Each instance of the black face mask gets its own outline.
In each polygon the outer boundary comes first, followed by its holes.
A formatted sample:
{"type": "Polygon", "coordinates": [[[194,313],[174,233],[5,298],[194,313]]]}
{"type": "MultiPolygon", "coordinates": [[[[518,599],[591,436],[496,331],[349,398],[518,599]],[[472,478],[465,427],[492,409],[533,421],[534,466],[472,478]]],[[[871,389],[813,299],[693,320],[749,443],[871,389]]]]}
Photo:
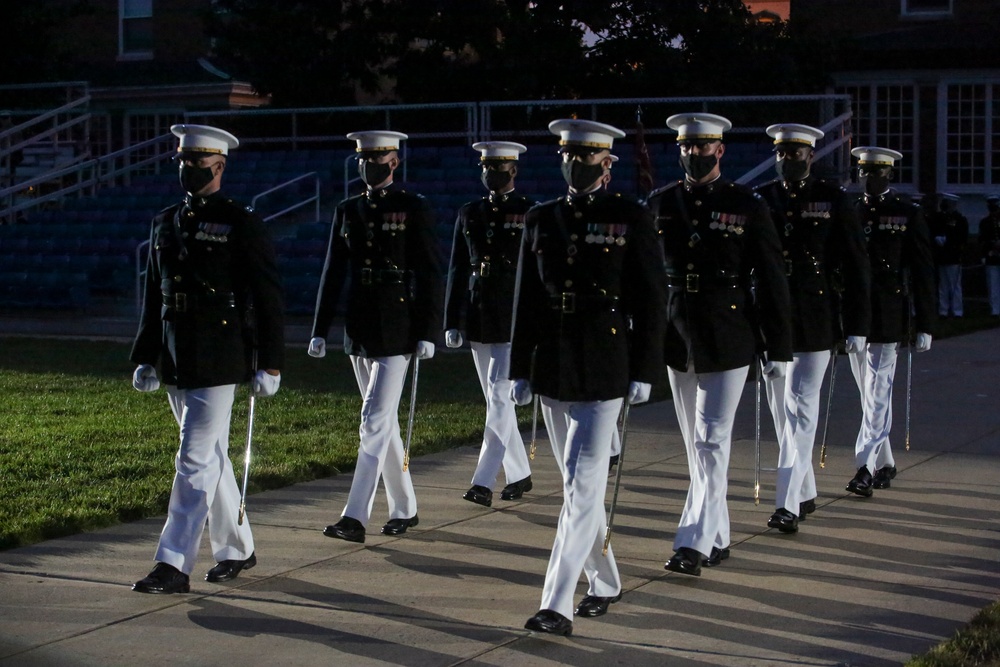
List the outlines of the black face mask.
{"type": "Polygon", "coordinates": [[[604,173],[604,168],[600,163],[592,165],[587,165],[577,160],[571,160],[562,162],[561,168],[562,174],[567,184],[578,192],[582,192],[593,186],[604,173]]]}
{"type": "Polygon", "coordinates": [[[194,194],[200,191],[212,181],[214,176],[212,167],[199,167],[192,165],[181,163],[179,170],[179,178],[180,184],[184,191],[190,194],[194,194]]]}
{"type": "Polygon", "coordinates": [[[782,180],[792,182],[804,180],[809,175],[810,167],[809,163],[804,160],[791,160],[785,159],[776,162],[776,171],[778,175],[782,180]]]}
{"type": "Polygon", "coordinates": [[[372,187],[376,186],[387,180],[393,171],[388,163],[378,163],[365,160],[359,162],[358,169],[361,178],[367,186],[372,187]]]}
{"type": "Polygon", "coordinates": [[[508,186],[512,179],[512,174],[508,171],[502,171],[489,169],[483,172],[481,179],[484,186],[491,192],[497,192],[502,190],[508,186]]]}
{"type": "Polygon", "coordinates": [[[889,189],[890,177],[876,174],[869,175],[859,175],[859,182],[865,193],[871,196],[877,196],[882,194],[889,189]]]}
{"type": "Polygon", "coordinates": [[[718,163],[718,159],[716,155],[703,156],[699,155],[686,154],[680,156],[680,164],[691,181],[699,181],[707,176],[715,168],[718,163]]]}

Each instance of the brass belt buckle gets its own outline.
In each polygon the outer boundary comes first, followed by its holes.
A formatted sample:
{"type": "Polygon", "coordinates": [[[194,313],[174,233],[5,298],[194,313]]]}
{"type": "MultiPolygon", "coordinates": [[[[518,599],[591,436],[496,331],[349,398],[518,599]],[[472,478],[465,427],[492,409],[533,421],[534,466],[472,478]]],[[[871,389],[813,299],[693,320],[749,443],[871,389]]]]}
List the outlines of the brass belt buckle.
{"type": "Polygon", "coordinates": [[[490,273],[490,262],[485,261],[480,264],[480,276],[483,278],[489,277],[490,273]]]}
{"type": "Polygon", "coordinates": [[[697,293],[699,290],[699,274],[690,273],[692,274],[686,274],[685,283],[686,291],[690,293],[697,293]]]}
{"type": "Polygon", "coordinates": [[[187,312],[187,297],[186,293],[175,293],[174,297],[175,301],[175,312],[187,312]]]}
{"type": "Polygon", "coordinates": [[[372,268],[361,268],[361,285],[372,285],[372,268]]]}
{"type": "Polygon", "coordinates": [[[575,313],[575,298],[576,294],[571,292],[564,292],[561,296],[561,309],[564,314],[571,314],[575,313]]]}

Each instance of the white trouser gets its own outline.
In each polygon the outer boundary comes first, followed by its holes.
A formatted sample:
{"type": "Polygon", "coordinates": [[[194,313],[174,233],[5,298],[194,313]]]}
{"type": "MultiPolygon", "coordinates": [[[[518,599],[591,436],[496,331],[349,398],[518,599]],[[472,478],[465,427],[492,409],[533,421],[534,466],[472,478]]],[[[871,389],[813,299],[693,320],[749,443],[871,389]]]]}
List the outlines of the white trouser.
{"type": "Polygon", "coordinates": [[[894,465],[889,439],[892,422],[892,389],[897,357],[898,343],[876,343],[867,345],[867,350],[850,354],[851,368],[859,389],[863,411],[862,422],[856,442],[855,468],[866,466],[872,474],[880,468],[894,465]]]}
{"type": "Polygon", "coordinates": [[[713,373],[680,372],[668,367],[668,375],[679,425],[685,444],[689,466],[690,486],[674,542],[674,550],[684,547],[693,549],[705,556],[709,556],[712,547],[725,548],[730,545],[730,525],[726,498],[728,468],[734,419],[747,376],[748,366],[731,370],[713,373]]]}
{"type": "Polygon", "coordinates": [[[939,316],[945,316],[951,314],[957,317],[963,316],[962,276],[961,265],[942,265],[938,267],[939,287],[938,285],[939,316]]]}
{"type": "Polygon", "coordinates": [[[800,503],[815,498],[817,494],[812,459],[821,403],[821,387],[831,353],[828,349],[823,351],[794,353],[792,362],[788,365],[786,376],[773,379],[765,378],[766,393],[779,444],[775,505],[777,509],[783,508],[798,516],[800,503]]]}
{"type": "Polygon", "coordinates": [[[511,381],[509,377],[511,343],[490,344],[470,342],[476,369],[487,405],[485,429],[479,460],[471,483],[492,489],[501,466],[504,470],[507,485],[530,476],[530,468],[522,437],[518,428],[514,404],[510,397],[511,381]]]}
{"type": "Polygon", "coordinates": [[[989,302],[991,315],[995,316],[1000,315],[1000,265],[985,265],[985,271],[989,302]]]}
{"type": "Polygon", "coordinates": [[[249,520],[245,517],[242,525],[237,524],[240,500],[240,492],[228,453],[228,441],[235,384],[195,389],[179,389],[174,386],[167,386],[168,399],[173,413],[180,427],[180,446],[175,459],[176,472],[170,496],[167,519],[161,534],[155,557],[156,561],[171,565],[188,575],[193,571],[204,528],[208,521],[212,552],[216,561],[247,559],[255,551],[249,520]]]}
{"type": "Polygon", "coordinates": [[[611,546],[606,555],[602,554],[607,523],[604,503],[608,481],[608,463],[611,438],[623,399],[583,402],[562,402],[542,396],[539,401],[555,458],[563,477],[563,503],[558,522],[557,531],[546,574],[540,608],[553,610],[571,619],[574,611],[573,597],[580,574],[585,573],[589,586],[587,594],[602,597],[615,597],[621,590],[621,581],[611,546]]]}
{"type": "Polygon", "coordinates": [[[411,518],[417,513],[416,501],[410,473],[402,471],[404,452],[398,417],[398,409],[410,359],[409,355],[370,358],[351,355],[351,360],[363,400],[359,433],[360,438],[357,463],[347,503],[341,515],[352,518],[367,526],[371,513],[379,479],[383,478],[387,499],[390,519],[411,518]]]}
{"type": "Polygon", "coordinates": [[[616,423],[616,428],[613,430],[612,435],[610,451],[610,455],[612,456],[621,455],[621,440],[620,433],[616,423]]]}

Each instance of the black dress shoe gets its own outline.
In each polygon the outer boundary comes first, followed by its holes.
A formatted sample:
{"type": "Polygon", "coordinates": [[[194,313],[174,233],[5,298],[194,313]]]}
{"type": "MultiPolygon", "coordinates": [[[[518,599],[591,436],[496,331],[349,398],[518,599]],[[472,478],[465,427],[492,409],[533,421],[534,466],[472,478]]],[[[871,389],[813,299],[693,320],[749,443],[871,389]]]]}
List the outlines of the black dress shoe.
{"type": "Polygon", "coordinates": [[[854,478],[849,482],[845,488],[848,491],[864,497],[870,497],[873,493],[872,485],[873,479],[866,465],[862,466],[857,472],[854,478]]]}
{"type": "Polygon", "coordinates": [[[896,477],[897,471],[895,466],[884,466],[876,471],[872,479],[872,487],[876,489],[883,489],[890,488],[890,481],[896,477]]]}
{"type": "Polygon", "coordinates": [[[710,554],[707,558],[702,558],[701,565],[705,567],[712,567],[720,565],[722,561],[728,559],[730,555],[730,548],[727,547],[722,549],[715,547],[713,547],[710,554]]]}
{"type": "Polygon", "coordinates": [[[173,566],[158,561],[148,576],[133,585],[132,590],[137,592],[155,594],[186,593],[190,591],[189,576],[183,573],[173,566]]]}
{"type": "Polygon", "coordinates": [[[612,597],[604,597],[588,595],[584,597],[576,608],[574,613],[576,616],[591,617],[596,617],[601,616],[607,613],[609,605],[617,602],[622,599],[622,592],[612,597]]]}
{"type": "Polygon", "coordinates": [[[524,627],[529,630],[567,636],[572,634],[572,621],[563,616],[557,612],[551,610],[543,609],[538,612],[526,622],[524,627]]]}
{"type": "Polygon", "coordinates": [[[366,531],[360,521],[350,517],[344,516],[335,524],[328,526],[324,529],[323,534],[328,537],[341,539],[347,541],[360,543],[364,543],[366,531]]]}
{"type": "Polygon", "coordinates": [[[382,527],[381,532],[386,535],[398,535],[406,533],[408,528],[418,525],[419,521],[418,516],[415,514],[412,518],[406,519],[407,518],[391,519],[382,527]]]}
{"type": "Polygon", "coordinates": [[[620,459],[620,455],[611,455],[609,461],[609,474],[614,471],[614,469],[619,463],[620,459]]]}
{"type": "Polygon", "coordinates": [[[666,570],[693,576],[700,576],[702,555],[698,552],[690,548],[680,547],[665,565],[666,570]]]}
{"type": "Polygon", "coordinates": [[[815,512],[816,508],[815,498],[801,502],[799,508],[799,521],[805,521],[808,514],[815,512]]]}
{"type": "Polygon", "coordinates": [[[783,533],[794,533],[798,531],[799,517],[784,508],[779,508],[770,516],[767,522],[767,526],[771,528],[776,528],[783,533]]]}
{"type": "Polygon", "coordinates": [[[530,475],[523,479],[512,483],[505,486],[500,495],[502,500],[509,501],[520,499],[524,493],[530,491],[533,487],[530,475]]]}
{"type": "Polygon", "coordinates": [[[492,490],[484,486],[478,485],[474,485],[464,494],[463,499],[486,507],[491,507],[493,494],[492,490]]]}
{"type": "Polygon", "coordinates": [[[236,578],[242,570],[252,568],[257,564],[257,560],[253,552],[248,559],[242,560],[225,560],[220,562],[215,566],[209,570],[205,576],[205,580],[214,583],[228,581],[236,578]]]}

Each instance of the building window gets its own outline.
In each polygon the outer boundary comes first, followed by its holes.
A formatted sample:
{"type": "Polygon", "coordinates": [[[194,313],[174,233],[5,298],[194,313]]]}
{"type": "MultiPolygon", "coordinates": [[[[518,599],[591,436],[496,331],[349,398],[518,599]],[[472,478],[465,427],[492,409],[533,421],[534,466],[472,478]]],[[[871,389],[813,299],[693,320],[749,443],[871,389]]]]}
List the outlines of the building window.
{"type": "Polygon", "coordinates": [[[126,58],[151,58],[153,53],[153,0],[119,0],[119,56],[126,58]]]}
{"type": "Polygon", "coordinates": [[[953,12],[953,4],[954,0],[901,0],[901,12],[902,16],[916,17],[933,17],[950,16],[953,12]]]}
{"type": "Polygon", "coordinates": [[[954,84],[947,86],[946,116],[944,120],[945,136],[945,182],[950,186],[971,185],[975,186],[1000,184],[1000,87],[989,84],[954,84]]]}
{"type": "MultiPolygon", "coordinates": [[[[169,133],[172,124],[184,122],[183,114],[179,112],[175,113],[165,111],[157,113],[142,113],[130,114],[126,115],[125,136],[127,141],[126,146],[133,146],[160,137],[169,133]]],[[[162,147],[155,144],[135,150],[131,158],[133,163],[149,159],[151,163],[135,170],[132,175],[141,175],[159,173],[164,167],[163,161],[156,159],[162,147]]],[[[165,168],[169,169],[173,166],[168,163],[165,168]]]]}
{"type": "Polygon", "coordinates": [[[858,85],[838,87],[836,93],[850,95],[852,99],[854,146],[874,145],[900,151],[904,157],[896,164],[895,179],[898,184],[913,185],[917,180],[916,169],[918,147],[916,133],[917,120],[916,89],[914,85],[858,85]]]}

